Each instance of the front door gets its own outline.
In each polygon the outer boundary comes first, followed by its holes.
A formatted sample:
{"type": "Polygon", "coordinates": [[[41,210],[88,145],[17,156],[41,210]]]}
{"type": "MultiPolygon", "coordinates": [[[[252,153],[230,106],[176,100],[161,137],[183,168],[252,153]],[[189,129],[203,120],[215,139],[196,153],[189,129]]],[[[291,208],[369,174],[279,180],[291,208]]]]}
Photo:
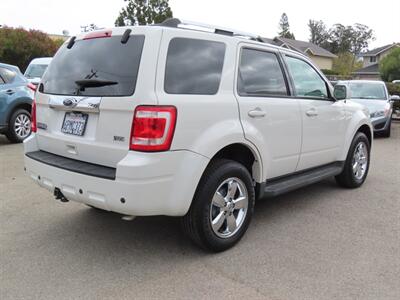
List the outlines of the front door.
{"type": "Polygon", "coordinates": [[[297,170],[302,170],[330,163],[337,160],[343,143],[345,131],[345,118],[344,103],[341,101],[336,101],[331,97],[330,92],[326,83],[316,70],[307,62],[300,57],[290,56],[285,56],[285,61],[294,86],[296,97],[300,102],[303,127],[303,134],[300,160],[298,165],[297,170]]]}

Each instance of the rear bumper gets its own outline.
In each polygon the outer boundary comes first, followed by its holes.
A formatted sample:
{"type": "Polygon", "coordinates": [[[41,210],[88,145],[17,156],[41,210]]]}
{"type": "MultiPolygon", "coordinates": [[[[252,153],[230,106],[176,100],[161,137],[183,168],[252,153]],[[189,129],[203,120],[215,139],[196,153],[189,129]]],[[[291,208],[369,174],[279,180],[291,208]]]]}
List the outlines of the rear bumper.
{"type": "MultiPolygon", "coordinates": [[[[71,171],[33,159],[25,155],[25,164],[26,172],[37,184],[53,193],[57,187],[67,199],[87,204],[106,210],[128,215],[140,216],[157,215],[182,216],[188,211],[196,188],[201,176],[209,161],[207,157],[188,151],[171,151],[167,152],[153,153],[130,152],[117,165],[115,179],[107,179],[71,171]]],[[[35,134],[24,141],[25,154],[39,150],[36,143],[35,134]]]]}

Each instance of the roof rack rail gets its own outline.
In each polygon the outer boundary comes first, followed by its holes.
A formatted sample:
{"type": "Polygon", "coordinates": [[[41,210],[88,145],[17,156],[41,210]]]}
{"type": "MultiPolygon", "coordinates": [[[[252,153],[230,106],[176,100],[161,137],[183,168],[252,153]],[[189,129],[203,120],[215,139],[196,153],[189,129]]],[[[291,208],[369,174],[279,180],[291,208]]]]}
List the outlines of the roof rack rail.
{"type": "Polygon", "coordinates": [[[170,18],[165,20],[165,21],[161,23],[156,25],[160,26],[178,28],[194,30],[202,31],[225,35],[235,37],[241,37],[256,41],[263,42],[263,41],[259,35],[257,35],[232,29],[221,27],[219,27],[207,24],[197,22],[182,20],[175,18],[170,18]]]}

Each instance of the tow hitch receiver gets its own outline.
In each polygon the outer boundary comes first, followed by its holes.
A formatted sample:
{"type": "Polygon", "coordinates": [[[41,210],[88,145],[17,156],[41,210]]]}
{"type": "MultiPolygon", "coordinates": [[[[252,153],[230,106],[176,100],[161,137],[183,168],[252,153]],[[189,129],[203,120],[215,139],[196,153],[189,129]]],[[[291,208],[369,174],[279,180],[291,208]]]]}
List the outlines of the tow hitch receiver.
{"type": "Polygon", "coordinates": [[[64,202],[69,202],[69,201],[63,194],[60,189],[56,187],[54,190],[54,195],[56,200],[61,200],[59,201],[66,203],[64,202]]]}

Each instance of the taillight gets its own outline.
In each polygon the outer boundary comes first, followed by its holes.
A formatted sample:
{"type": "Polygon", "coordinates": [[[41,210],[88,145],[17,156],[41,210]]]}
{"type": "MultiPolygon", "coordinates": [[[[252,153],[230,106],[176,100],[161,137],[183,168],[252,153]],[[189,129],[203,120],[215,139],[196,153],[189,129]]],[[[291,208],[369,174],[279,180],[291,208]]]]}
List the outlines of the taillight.
{"type": "Polygon", "coordinates": [[[97,31],[91,32],[87,34],[83,37],[83,40],[93,39],[100,38],[104,38],[111,37],[112,35],[112,31],[110,30],[105,30],[103,31],[97,31]]]}
{"type": "Polygon", "coordinates": [[[175,107],[171,106],[138,106],[135,111],[131,129],[130,146],[130,150],[149,152],[162,151],[169,150],[172,142],[176,123],[177,111],[175,107]]]}
{"type": "Polygon", "coordinates": [[[37,86],[36,86],[32,83],[28,83],[27,86],[29,88],[34,92],[37,90],[37,86]]]}
{"type": "Polygon", "coordinates": [[[32,103],[31,114],[31,132],[35,132],[35,133],[37,132],[37,128],[36,111],[36,103],[35,99],[32,103]]]}

